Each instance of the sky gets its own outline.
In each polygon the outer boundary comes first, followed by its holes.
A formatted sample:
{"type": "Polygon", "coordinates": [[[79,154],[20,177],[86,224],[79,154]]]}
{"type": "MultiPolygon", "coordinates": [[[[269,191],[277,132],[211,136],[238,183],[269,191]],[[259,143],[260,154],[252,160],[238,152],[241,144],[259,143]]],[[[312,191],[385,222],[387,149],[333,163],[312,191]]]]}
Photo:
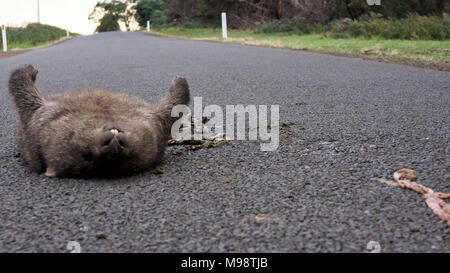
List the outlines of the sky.
{"type": "MultiPolygon", "coordinates": [[[[46,24],[57,26],[64,29],[69,29],[69,31],[84,34],[92,34],[96,28],[96,24],[92,21],[88,20],[88,16],[92,11],[98,0],[39,0],[40,6],[40,22],[46,24]]],[[[4,24],[7,26],[21,26],[29,22],[37,22],[37,4],[38,0],[0,0],[0,24],[4,24]]]]}

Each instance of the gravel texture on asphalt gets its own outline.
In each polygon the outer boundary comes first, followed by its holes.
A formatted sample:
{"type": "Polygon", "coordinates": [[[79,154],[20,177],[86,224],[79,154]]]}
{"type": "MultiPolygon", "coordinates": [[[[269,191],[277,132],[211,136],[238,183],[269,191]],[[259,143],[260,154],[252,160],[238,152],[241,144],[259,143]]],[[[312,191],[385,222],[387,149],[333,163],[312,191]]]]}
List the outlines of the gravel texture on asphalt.
{"type": "Polygon", "coordinates": [[[450,229],[432,213],[417,193],[378,182],[379,178],[391,179],[393,172],[404,167],[417,170],[419,182],[437,191],[450,192],[449,136],[450,74],[446,72],[298,51],[154,37],[138,33],[113,32],[75,38],[56,46],[33,50],[24,54],[0,60],[1,119],[0,146],[0,252],[67,252],[68,241],[78,241],[83,252],[369,252],[366,248],[368,241],[378,241],[382,252],[450,252],[450,229]],[[111,179],[45,179],[44,175],[32,172],[17,155],[18,149],[15,142],[16,114],[7,89],[8,78],[12,70],[24,64],[31,64],[39,70],[37,85],[43,93],[54,93],[68,90],[101,87],[137,96],[147,101],[155,101],[166,94],[172,77],[179,74],[186,77],[190,85],[192,96],[202,96],[204,105],[280,105],[280,146],[275,152],[262,152],[257,141],[233,141],[220,147],[190,151],[177,146],[169,147],[164,158],[162,174],[154,174],[151,170],[130,177],[111,179]]]}

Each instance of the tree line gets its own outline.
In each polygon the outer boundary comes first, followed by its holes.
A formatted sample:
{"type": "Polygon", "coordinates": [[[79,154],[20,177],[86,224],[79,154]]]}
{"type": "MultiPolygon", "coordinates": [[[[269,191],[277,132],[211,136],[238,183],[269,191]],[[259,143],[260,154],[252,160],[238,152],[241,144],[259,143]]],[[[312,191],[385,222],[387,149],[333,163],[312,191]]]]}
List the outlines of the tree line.
{"type": "Polygon", "coordinates": [[[136,20],[140,26],[145,26],[148,19],[153,25],[182,24],[189,22],[195,22],[198,26],[215,27],[220,25],[220,12],[226,12],[229,19],[229,26],[233,28],[253,28],[261,26],[270,20],[301,20],[306,22],[326,24],[336,19],[347,18],[355,20],[368,13],[377,13],[387,18],[405,18],[411,13],[416,13],[420,15],[432,15],[443,16],[445,12],[450,12],[450,1],[446,0],[380,0],[380,5],[368,5],[378,1],[356,0],[108,0],[98,3],[88,18],[98,23],[97,32],[119,30],[119,22],[123,22],[129,31],[131,21],[136,20]]]}

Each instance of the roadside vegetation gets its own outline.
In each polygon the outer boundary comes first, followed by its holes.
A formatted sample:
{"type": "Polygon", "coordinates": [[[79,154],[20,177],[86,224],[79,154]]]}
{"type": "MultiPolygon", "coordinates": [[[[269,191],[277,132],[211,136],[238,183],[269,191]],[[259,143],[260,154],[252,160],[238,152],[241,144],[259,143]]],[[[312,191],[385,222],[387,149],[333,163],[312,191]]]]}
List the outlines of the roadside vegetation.
{"type": "Polygon", "coordinates": [[[275,33],[284,32],[301,35],[314,33],[319,34],[324,34],[325,37],[336,38],[371,38],[413,40],[445,40],[450,39],[450,21],[437,16],[422,16],[416,13],[408,13],[405,18],[387,18],[380,14],[371,12],[355,20],[347,18],[332,21],[327,24],[315,23],[302,20],[294,20],[285,19],[268,21],[259,28],[255,29],[257,33],[275,33]]]}
{"type": "Polygon", "coordinates": [[[383,0],[381,5],[368,5],[378,1],[356,0],[330,0],[326,1],[308,0],[245,0],[237,1],[203,0],[106,0],[98,3],[91,16],[96,18],[99,25],[98,31],[118,29],[118,22],[128,22],[132,19],[141,26],[141,30],[145,30],[147,21],[151,22],[152,34],[182,38],[227,42],[252,45],[308,50],[327,53],[348,55],[380,60],[405,63],[435,68],[450,71],[450,3],[444,0],[383,0]],[[221,39],[221,27],[220,14],[224,10],[227,14],[229,31],[227,40],[221,39]]]}
{"type": "Polygon", "coordinates": [[[446,22],[438,17],[427,17],[411,14],[406,19],[396,20],[387,20],[375,15],[357,21],[349,20],[336,21],[324,26],[318,23],[306,23],[279,21],[266,23],[261,28],[244,30],[233,29],[228,31],[228,39],[223,41],[221,28],[198,28],[196,24],[191,23],[179,26],[162,26],[153,28],[152,33],[158,35],[181,38],[228,42],[241,44],[307,50],[325,53],[359,56],[370,59],[398,62],[434,68],[442,70],[450,70],[450,22],[446,22]]]}
{"type": "MultiPolygon", "coordinates": [[[[35,23],[31,23],[24,27],[7,27],[7,42],[8,50],[15,49],[24,49],[44,45],[50,42],[56,41],[67,35],[66,30],[56,27],[48,25],[35,23]]],[[[1,48],[3,45],[3,40],[0,44],[1,48]]],[[[70,34],[74,36],[79,34],[70,34]]]]}

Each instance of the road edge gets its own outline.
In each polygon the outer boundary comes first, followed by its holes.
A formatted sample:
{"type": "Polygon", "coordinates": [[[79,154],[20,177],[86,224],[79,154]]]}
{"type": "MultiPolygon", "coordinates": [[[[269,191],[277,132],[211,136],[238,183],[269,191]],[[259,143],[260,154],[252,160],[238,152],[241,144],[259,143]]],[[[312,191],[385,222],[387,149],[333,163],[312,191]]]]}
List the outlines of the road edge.
{"type": "Polygon", "coordinates": [[[77,37],[78,36],[72,36],[68,37],[63,37],[57,40],[52,41],[45,43],[45,44],[33,47],[27,48],[21,49],[23,48],[15,48],[10,50],[6,52],[0,52],[0,59],[3,59],[21,55],[30,51],[32,51],[36,49],[45,48],[57,45],[77,37]]]}
{"type": "Polygon", "coordinates": [[[157,37],[171,38],[187,40],[209,42],[216,43],[231,44],[235,44],[244,46],[263,47],[270,48],[291,50],[296,51],[303,51],[315,53],[342,57],[353,58],[357,58],[362,60],[379,62],[393,64],[408,66],[417,67],[425,69],[439,71],[450,72],[450,65],[442,64],[428,64],[419,62],[405,61],[396,61],[387,59],[379,58],[370,58],[366,56],[357,54],[334,53],[315,50],[306,49],[301,49],[278,46],[262,45],[256,45],[244,44],[239,42],[233,41],[209,40],[210,39],[195,38],[195,39],[170,35],[167,35],[159,33],[149,33],[145,31],[137,31],[137,32],[145,35],[149,35],[157,37]]]}

